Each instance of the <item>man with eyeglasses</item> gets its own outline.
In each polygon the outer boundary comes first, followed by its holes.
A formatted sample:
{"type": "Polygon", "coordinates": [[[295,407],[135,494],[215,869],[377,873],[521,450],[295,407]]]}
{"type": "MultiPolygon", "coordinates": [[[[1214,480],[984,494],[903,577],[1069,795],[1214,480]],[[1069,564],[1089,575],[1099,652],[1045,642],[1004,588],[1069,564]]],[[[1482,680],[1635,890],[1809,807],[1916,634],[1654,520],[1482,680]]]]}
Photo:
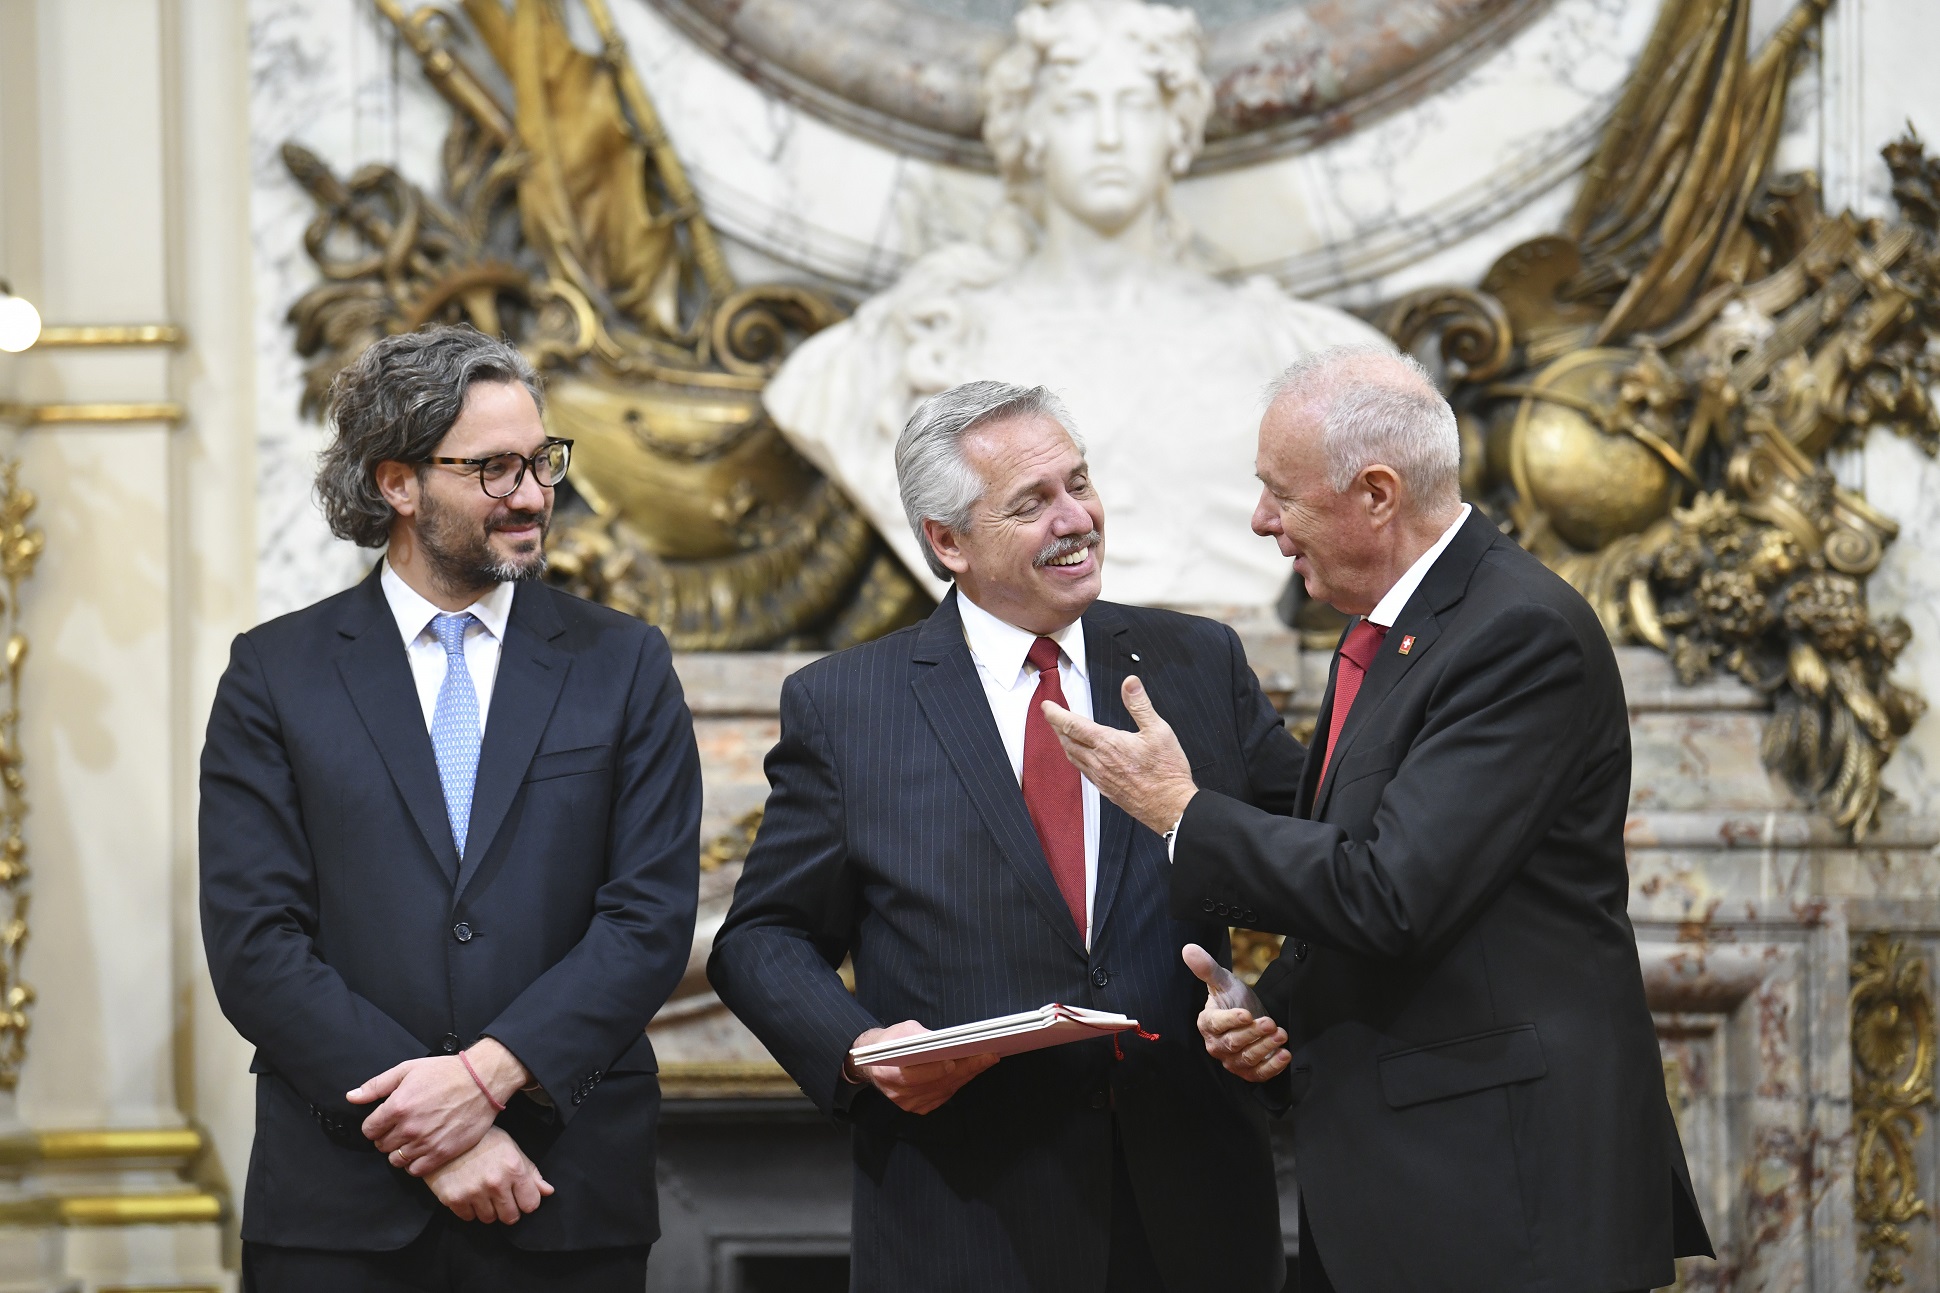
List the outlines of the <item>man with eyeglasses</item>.
{"type": "Polygon", "coordinates": [[[645,1027],[687,967],[696,910],[700,776],[691,720],[659,630],[543,585],[544,540],[572,444],[545,434],[537,376],[514,347],[465,327],[441,327],[380,340],[336,379],[316,492],[334,533],[385,555],[358,586],[239,636],[215,701],[202,761],[200,837],[203,933],[215,989],[226,1015],[257,1048],[258,1124],[242,1211],[245,1289],[292,1293],[450,1289],[639,1293],[658,1223],[653,1151],[660,1093],[645,1027]]]}

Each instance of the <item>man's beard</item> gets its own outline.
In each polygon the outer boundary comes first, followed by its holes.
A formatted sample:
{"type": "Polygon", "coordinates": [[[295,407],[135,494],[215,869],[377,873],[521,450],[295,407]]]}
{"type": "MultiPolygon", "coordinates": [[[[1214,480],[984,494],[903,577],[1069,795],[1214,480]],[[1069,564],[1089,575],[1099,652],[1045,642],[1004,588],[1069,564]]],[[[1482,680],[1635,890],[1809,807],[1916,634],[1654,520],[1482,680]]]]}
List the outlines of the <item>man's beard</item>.
{"type": "Polygon", "coordinates": [[[529,512],[500,507],[478,529],[472,518],[436,503],[427,491],[422,494],[415,535],[434,579],[452,592],[468,592],[491,584],[540,579],[548,568],[543,541],[549,529],[550,512],[529,512]],[[489,534],[505,528],[519,528],[537,523],[541,542],[532,553],[503,560],[490,549],[489,534]]]}

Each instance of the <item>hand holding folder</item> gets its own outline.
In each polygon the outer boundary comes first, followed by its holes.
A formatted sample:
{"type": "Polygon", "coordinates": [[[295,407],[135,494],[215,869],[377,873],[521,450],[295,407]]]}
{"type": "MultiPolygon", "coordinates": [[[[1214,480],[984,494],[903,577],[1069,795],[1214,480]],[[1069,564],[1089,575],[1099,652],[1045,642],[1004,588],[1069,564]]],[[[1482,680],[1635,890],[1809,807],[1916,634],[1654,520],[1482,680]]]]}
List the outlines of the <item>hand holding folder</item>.
{"type": "Polygon", "coordinates": [[[925,1114],[941,1106],[966,1083],[1005,1056],[1079,1040],[1113,1035],[1129,1029],[1152,1041],[1158,1038],[1124,1015],[1053,1004],[1034,1010],[930,1031],[914,1021],[862,1033],[850,1051],[844,1077],[855,1083],[873,1085],[906,1112],[925,1114]]]}

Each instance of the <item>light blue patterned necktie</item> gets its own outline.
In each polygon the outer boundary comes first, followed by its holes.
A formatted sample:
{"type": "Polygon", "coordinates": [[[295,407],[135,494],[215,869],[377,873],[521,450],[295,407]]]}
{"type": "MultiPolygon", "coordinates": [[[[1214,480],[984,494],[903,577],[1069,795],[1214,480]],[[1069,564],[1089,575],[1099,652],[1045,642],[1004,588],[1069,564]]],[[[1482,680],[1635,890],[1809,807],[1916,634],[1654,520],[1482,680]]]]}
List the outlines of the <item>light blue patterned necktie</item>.
{"type": "Polygon", "coordinates": [[[477,618],[471,614],[440,613],[430,625],[447,655],[447,671],[438,695],[430,731],[454,842],[460,859],[464,854],[481,744],[480,718],[476,691],[466,659],[464,646],[467,629],[477,618]]]}

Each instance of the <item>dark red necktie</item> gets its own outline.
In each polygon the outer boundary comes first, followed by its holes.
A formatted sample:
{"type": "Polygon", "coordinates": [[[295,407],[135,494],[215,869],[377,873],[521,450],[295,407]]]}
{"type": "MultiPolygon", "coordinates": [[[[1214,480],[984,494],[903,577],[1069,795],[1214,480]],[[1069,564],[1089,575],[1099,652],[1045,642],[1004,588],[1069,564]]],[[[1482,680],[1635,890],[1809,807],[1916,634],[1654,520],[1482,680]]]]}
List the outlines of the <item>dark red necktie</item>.
{"type": "Polygon", "coordinates": [[[1383,642],[1388,629],[1363,618],[1352,627],[1340,649],[1328,735],[1324,754],[1320,785],[1325,779],[1327,767],[1347,717],[1362,685],[1366,671],[1383,642]]]}
{"type": "Polygon", "coordinates": [[[1086,868],[1081,774],[1065,755],[1041,707],[1048,700],[1068,709],[1059,679],[1059,646],[1049,638],[1037,637],[1026,658],[1038,672],[1037,686],[1026,717],[1022,777],[1022,795],[1054,878],[1081,935],[1088,935],[1085,883],[1086,868]]]}

